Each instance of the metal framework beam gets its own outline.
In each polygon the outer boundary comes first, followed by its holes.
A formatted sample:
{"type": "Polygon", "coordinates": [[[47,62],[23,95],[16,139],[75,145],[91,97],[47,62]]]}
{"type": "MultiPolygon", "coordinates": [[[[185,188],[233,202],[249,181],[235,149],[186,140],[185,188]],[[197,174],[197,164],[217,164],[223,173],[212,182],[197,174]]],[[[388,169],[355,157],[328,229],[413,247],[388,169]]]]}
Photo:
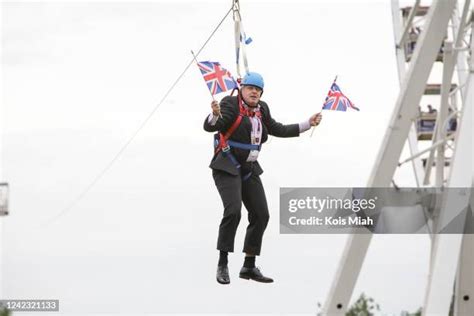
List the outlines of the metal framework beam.
{"type": "MultiPolygon", "coordinates": [[[[463,242],[461,248],[461,253],[459,261],[458,272],[456,276],[456,282],[454,306],[454,315],[458,316],[471,314],[474,310],[474,240],[474,235],[464,235],[463,242]]],[[[474,43],[471,36],[471,56],[470,79],[470,84],[474,80],[473,76],[474,68],[473,62],[474,56],[474,43]]],[[[471,10],[470,20],[471,26],[471,34],[474,34],[474,19],[473,10],[471,10]]],[[[472,100],[473,90],[473,86],[471,85],[468,92],[472,98],[467,102],[471,102],[471,110],[474,105],[472,100]]],[[[474,210],[474,195],[471,193],[470,202],[470,207],[472,213],[474,210]]],[[[471,145],[472,157],[474,157],[474,145],[472,137],[471,139],[471,145]]],[[[474,188],[474,170],[472,170],[473,173],[472,178],[471,188],[474,188]]],[[[467,0],[465,9],[470,8],[469,4],[469,0],[467,0]]],[[[458,60],[461,58],[458,55],[458,60]]]]}
{"type": "MultiPolygon", "coordinates": [[[[406,77],[402,85],[400,93],[380,150],[368,183],[368,187],[386,187],[390,186],[401,153],[413,120],[417,114],[417,107],[425,89],[426,83],[442,42],[450,18],[455,6],[455,0],[434,0],[429,10],[423,30],[418,40],[406,77]]],[[[344,315],[346,310],[368,249],[372,236],[368,234],[353,234],[348,236],[348,240],[330,291],[329,296],[323,308],[323,315],[344,315]]]]}
{"type": "MultiPolygon", "coordinates": [[[[445,235],[441,234],[435,236],[433,246],[432,267],[426,294],[423,315],[448,315],[452,294],[452,287],[458,270],[456,301],[455,306],[461,309],[467,308],[460,303],[458,295],[465,291],[471,291],[471,300],[472,296],[473,285],[466,285],[464,276],[460,277],[458,273],[472,274],[472,266],[467,268],[464,264],[474,261],[472,249],[464,251],[463,247],[469,246],[471,241],[466,239],[465,235],[445,235]]],[[[461,120],[456,133],[456,145],[453,156],[447,187],[467,188],[468,195],[448,194],[443,202],[437,224],[439,228],[446,225],[462,212],[472,200],[470,196],[473,180],[473,137],[472,133],[474,93],[474,45],[471,39],[471,57],[468,76],[463,101],[461,120]]],[[[467,314],[472,314],[472,310],[467,314]]]]}
{"type": "Polygon", "coordinates": [[[417,158],[427,152],[431,152],[438,148],[439,146],[444,145],[447,141],[452,139],[454,138],[454,134],[451,134],[443,139],[439,140],[431,145],[431,146],[421,151],[417,154],[406,159],[399,163],[399,165],[401,165],[405,163],[413,160],[417,158]]]}
{"type": "MultiPolygon", "coordinates": [[[[452,18],[454,45],[455,48],[460,46],[465,36],[466,28],[465,30],[467,18],[470,8],[470,0],[465,0],[464,6],[461,17],[459,15],[458,8],[455,7],[452,18]]],[[[460,93],[462,99],[464,94],[468,72],[467,55],[464,51],[456,51],[454,48],[452,57],[456,62],[459,85],[449,93],[454,95],[454,101],[456,97],[455,93],[460,93]]],[[[431,152],[428,158],[424,173],[423,185],[428,185],[430,181],[431,170],[434,159],[434,152],[431,152]]],[[[433,139],[433,143],[435,142],[439,134],[435,132],[433,139]]],[[[446,68],[444,65],[443,77],[446,73],[446,68]]],[[[438,124],[436,124],[435,131],[437,130],[438,124]]],[[[439,119],[437,122],[441,122],[439,119]]],[[[450,57],[444,56],[446,58],[450,57]]]]}
{"type": "MultiPolygon", "coordinates": [[[[471,27],[473,22],[468,20],[473,18],[471,5],[470,4],[471,0],[465,0],[464,7],[461,16],[459,16],[458,10],[459,9],[455,8],[452,20],[453,28],[452,27],[453,36],[456,40],[455,41],[454,47],[457,48],[461,46],[465,37],[465,32],[467,31],[466,26],[467,23],[471,23],[471,27]]],[[[455,57],[457,64],[458,81],[460,86],[461,99],[464,98],[467,79],[469,72],[469,65],[467,64],[468,56],[468,52],[464,50],[460,50],[455,53],[455,57]]]]}
{"type": "Polygon", "coordinates": [[[435,60],[444,37],[450,17],[455,5],[455,0],[435,0],[430,8],[426,20],[424,28],[418,40],[410,66],[403,84],[393,113],[374,167],[368,183],[369,186],[380,187],[385,187],[389,185],[396,169],[400,155],[407,137],[412,119],[417,116],[417,108],[422,96],[433,64],[435,60]]]}
{"type": "MultiPolygon", "coordinates": [[[[399,0],[392,0],[391,6],[392,10],[392,17],[394,28],[394,34],[395,42],[399,43],[396,47],[397,67],[400,87],[401,86],[406,74],[406,67],[405,63],[406,59],[404,45],[404,37],[408,28],[411,23],[419,5],[419,1],[417,1],[409,16],[414,16],[408,19],[405,26],[405,31],[401,35],[402,24],[402,20],[400,16],[399,0]]],[[[418,144],[417,133],[415,124],[412,124],[409,132],[408,141],[411,156],[416,156],[418,153],[418,144]]],[[[424,171],[421,158],[412,160],[412,164],[417,188],[422,184],[422,180],[424,176],[424,171]]]]}
{"type": "MultiPolygon", "coordinates": [[[[473,253],[474,245],[474,235],[464,235],[461,248],[461,255],[460,255],[458,271],[456,277],[456,281],[454,307],[454,315],[459,316],[472,314],[474,310],[474,257],[473,253]]],[[[471,198],[471,209],[474,205],[474,194],[471,198]]]]}
{"type": "Polygon", "coordinates": [[[414,6],[413,6],[411,10],[408,18],[404,27],[404,29],[399,40],[396,40],[396,43],[397,41],[399,47],[404,45],[405,40],[408,33],[417,11],[420,5],[420,0],[416,0],[416,2],[414,6]]]}
{"type": "MultiPolygon", "coordinates": [[[[436,139],[444,139],[447,132],[445,121],[448,116],[448,102],[451,83],[454,71],[454,56],[451,42],[445,42],[443,56],[443,76],[441,90],[441,96],[440,109],[439,109],[436,121],[436,139]]],[[[436,164],[436,168],[435,187],[442,187],[444,183],[445,144],[441,144],[437,149],[436,164]]]]}
{"type": "MultiPolygon", "coordinates": [[[[454,283],[456,270],[457,270],[464,235],[460,234],[437,234],[433,240],[432,269],[427,290],[423,315],[448,315],[452,294],[452,287],[454,283]]],[[[472,101],[464,103],[461,123],[458,129],[456,145],[451,167],[451,172],[448,183],[448,187],[469,188],[472,183],[472,101]]],[[[444,198],[437,226],[444,227],[463,211],[463,208],[467,206],[469,201],[470,190],[467,190],[469,193],[463,196],[458,194],[454,195],[448,193],[444,198]],[[455,209],[453,205],[459,206],[455,209]]],[[[467,92],[466,97],[474,98],[472,95],[472,82],[467,92]]],[[[472,252],[468,255],[472,256],[472,252]]]]}

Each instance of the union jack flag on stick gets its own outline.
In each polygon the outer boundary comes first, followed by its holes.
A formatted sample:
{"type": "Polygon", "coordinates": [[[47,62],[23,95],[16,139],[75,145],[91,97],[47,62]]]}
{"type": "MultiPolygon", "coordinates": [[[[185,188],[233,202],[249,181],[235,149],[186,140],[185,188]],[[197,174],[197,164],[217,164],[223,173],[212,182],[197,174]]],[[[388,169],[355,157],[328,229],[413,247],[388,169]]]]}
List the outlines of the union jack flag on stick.
{"type": "Polygon", "coordinates": [[[218,62],[202,61],[204,62],[196,62],[206,83],[213,99],[216,94],[228,91],[238,87],[237,83],[234,79],[229,71],[224,68],[222,68],[218,62]]]}
{"type": "Polygon", "coordinates": [[[344,95],[339,87],[336,83],[337,75],[336,78],[332,84],[324,103],[322,109],[325,110],[346,111],[348,107],[353,109],[359,111],[359,108],[355,107],[353,103],[344,95]]]}
{"type": "MultiPolygon", "coordinates": [[[[336,84],[337,76],[336,76],[332,84],[327,96],[323,105],[322,110],[345,111],[349,108],[351,108],[355,110],[360,111],[360,109],[355,106],[342,92],[338,85],[336,84]]],[[[314,132],[314,127],[311,134],[312,136],[314,132]]]]}

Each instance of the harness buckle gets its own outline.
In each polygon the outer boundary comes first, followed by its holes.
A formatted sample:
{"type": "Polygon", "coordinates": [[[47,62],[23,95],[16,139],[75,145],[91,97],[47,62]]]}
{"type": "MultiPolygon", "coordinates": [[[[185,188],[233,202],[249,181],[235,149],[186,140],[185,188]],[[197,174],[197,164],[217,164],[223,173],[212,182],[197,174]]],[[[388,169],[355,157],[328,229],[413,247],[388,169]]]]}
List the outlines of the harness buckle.
{"type": "Polygon", "coordinates": [[[228,152],[230,150],[230,146],[228,144],[224,147],[222,147],[222,152],[228,152]]]}

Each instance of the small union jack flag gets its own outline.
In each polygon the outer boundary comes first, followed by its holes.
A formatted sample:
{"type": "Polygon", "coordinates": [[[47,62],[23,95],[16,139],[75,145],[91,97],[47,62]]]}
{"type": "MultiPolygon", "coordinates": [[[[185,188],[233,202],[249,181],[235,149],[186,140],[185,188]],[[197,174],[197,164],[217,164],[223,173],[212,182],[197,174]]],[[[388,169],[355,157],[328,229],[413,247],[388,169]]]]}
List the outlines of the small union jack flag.
{"type": "Polygon", "coordinates": [[[213,95],[230,90],[238,87],[237,83],[234,79],[229,71],[221,67],[219,63],[217,62],[203,61],[205,62],[197,62],[198,66],[211,93],[213,95]]]}
{"type": "Polygon", "coordinates": [[[338,85],[334,82],[331,87],[326,98],[323,106],[323,110],[346,111],[348,107],[349,107],[358,111],[360,110],[356,106],[343,94],[338,85]]]}

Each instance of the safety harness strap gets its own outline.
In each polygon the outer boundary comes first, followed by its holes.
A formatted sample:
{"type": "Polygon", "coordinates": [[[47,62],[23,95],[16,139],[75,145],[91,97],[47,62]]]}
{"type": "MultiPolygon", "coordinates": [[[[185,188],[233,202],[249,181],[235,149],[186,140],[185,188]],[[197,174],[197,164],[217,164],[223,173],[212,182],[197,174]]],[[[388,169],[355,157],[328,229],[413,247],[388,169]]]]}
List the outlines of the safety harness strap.
{"type": "Polygon", "coordinates": [[[239,78],[241,78],[240,65],[240,51],[242,51],[242,57],[243,59],[245,72],[248,73],[249,71],[248,62],[246,53],[245,42],[245,34],[243,26],[241,19],[240,10],[240,5],[238,0],[234,0],[233,12],[234,26],[235,45],[236,55],[236,62],[237,74],[239,78]]]}
{"type": "MultiPolygon", "coordinates": [[[[239,92],[237,96],[238,98],[239,114],[236,119],[231,126],[225,133],[219,133],[219,139],[218,143],[216,147],[216,154],[220,150],[227,151],[232,147],[248,150],[260,150],[261,145],[242,143],[237,142],[229,140],[231,136],[239,126],[241,123],[243,116],[248,116],[249,112],[244,108],[241,97],[239,92]]],[[[260,118],[262,113],[258,112],[254,114],[260,118]]]]}
{"type": "MultiPolygon", "coordinates": [[[[239,114],[236,119],[231,126],[226,132],[225,134],[221,133],[217,133],[218,138],[215,139],[215,154],[217,154],[220,150],[224,156],[229,158],[234,165],[238,170],[241,166],[235,157],[230,150],[231,147],[247,150],[261,150],[261,145],[242,143],[230,140],[229,139],[241,123],[243,116],[247,116],[248,114],[247,110],[244,108],[241,97],[240,93],[237,94],[238,100],[239,110],[239,114]]],[[[252,173],[250,172],[242,176],[242,181],[249,179],[252,173]]],[[[260,117],[262,113],[258,112],[255,114],[260,117]]]]}
{"type": "Polygon", "coordinates": [[[241,143],[229,140],[227,142],[230,147],[233,147],[246,150],[260,150],[261,146],[260,145],[252,144],[241,143]]]}

